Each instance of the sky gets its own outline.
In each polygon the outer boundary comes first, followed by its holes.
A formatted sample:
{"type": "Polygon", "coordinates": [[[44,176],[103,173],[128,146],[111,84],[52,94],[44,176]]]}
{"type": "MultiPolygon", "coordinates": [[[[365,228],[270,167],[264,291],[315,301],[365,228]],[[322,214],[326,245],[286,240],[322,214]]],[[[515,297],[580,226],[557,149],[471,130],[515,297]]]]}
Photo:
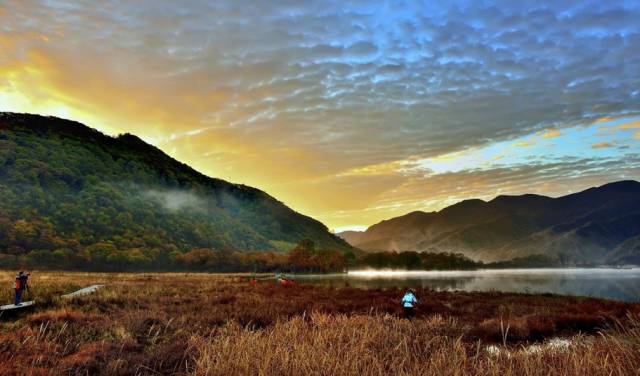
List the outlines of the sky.
{"type": "Polygon", "coordinates": [[[243,0],[125,1],[64,1],[0,0],[0,111],[29,112],[75,119],[108,134],[132,133],[209,176],[258,187],[298,211],[323,221],[332,230],[361,229],[383,220],[416,210],[433,211],[468,198],[490,199],[501,194],[534,193],[557,196],[622,179],[640,179],[640,5],[635,1],[344,1],[247,1],[243,0]]]}

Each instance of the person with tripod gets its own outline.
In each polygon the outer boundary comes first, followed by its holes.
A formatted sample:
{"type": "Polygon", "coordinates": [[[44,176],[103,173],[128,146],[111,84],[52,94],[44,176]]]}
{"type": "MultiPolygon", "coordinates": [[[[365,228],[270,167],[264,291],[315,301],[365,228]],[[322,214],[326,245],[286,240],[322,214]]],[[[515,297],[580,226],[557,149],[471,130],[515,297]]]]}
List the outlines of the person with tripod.
{"type": "Polygon", "coordinates": [[[21,270],[16,277],[15,282],[15,298],[14,305],[18,306],[21,305],[21,301],[22,297],[24,291],[29,289],[28,280],[30,273],[25,273],[21,270]]]}

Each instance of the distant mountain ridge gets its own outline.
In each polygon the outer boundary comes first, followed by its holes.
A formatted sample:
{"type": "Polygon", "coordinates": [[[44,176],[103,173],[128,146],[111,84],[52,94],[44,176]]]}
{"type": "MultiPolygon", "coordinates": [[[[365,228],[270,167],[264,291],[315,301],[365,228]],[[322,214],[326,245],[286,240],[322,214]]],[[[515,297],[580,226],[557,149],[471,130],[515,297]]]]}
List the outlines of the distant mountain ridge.
{"type": "Polygon", "coordinates": [[[545,256],[561,265],[640,264],[640,182],[628,180],[608,184],[558,198],[529,194],[517,196],[499,196],[487,202],[477,199],[463,201],[436,212],[414,212],[375,224],[363,232],[350,233],[344,238],[355,246],[367,251],[394,251],[445,252],[461,253],[474,260],[488,262],[503,261],[537,255],[545,256]]]}
{"type": "Polygon", "coordinates": [[[63,257],[73,254],[80,255],[88,246],[100,258],[114,248],[121,250],[133,249],[157,260],[166,260],[170,255],[196,248],[249,251],[289,250],[303,239],[311,239],[318,248],[349,252],[354,248],[340,238],[330,233],[325,225],[314,219],[296,212],[261,190],[206,176],[130,134],[111,137],[77,122],[56,118],[28,114],[0,113],[0,254],[24,255],[37,250],[46,256],[56,251],[63,257]]]}
{"type": "Polygon", "coordinates": [[[350,244],[358,243],[363,235],[365,231],[354,231],[348,230],[350,231],[343,231],[338,233],[337,235],[346,241],[350,244]]]}

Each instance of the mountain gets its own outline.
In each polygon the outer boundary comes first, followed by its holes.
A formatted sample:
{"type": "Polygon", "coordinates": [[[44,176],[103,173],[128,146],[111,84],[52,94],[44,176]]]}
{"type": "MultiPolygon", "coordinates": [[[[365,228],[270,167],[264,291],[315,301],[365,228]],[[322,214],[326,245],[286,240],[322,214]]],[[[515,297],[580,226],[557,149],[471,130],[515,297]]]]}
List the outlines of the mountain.
{"type": "Polygon", "coordinates": [[[499,196],[488,202],[477,199],[464,201],[435,212],[414,212],[375,224],[355,237],[351,234],[345,238],[353,245],[367,251],[392,251],[445,252],[460,253],[476,261],[493,262],[537,256],[544,256],[558,265],[579,265],[640,263],[640,184],[636,181],[619,181],[558,198],[529,194],[517,196],[499,196]]]}
{"type": "Polygon", "coordinates": [[[364,231],[354,231],[350,230],[348,231],[344,231],[337,234],[340,238],[344,239],[347,243],[351,244],[358,243],[364,233],[364,231]]]}
{"type": "Polygon", "coordinates": [[[133,250],[161,259],[197,248],[250,251],[289,250],[303,239],[311,239],[318,248],[350,252],[353,248],[328,230],[322,223],[294,211],[264,192],[254,188],[207,177],[130,134],[110,137],[79,123],[52,117],[0,112],[0,255],[24,255],[36,251],[43,256],[92,253],[96,257],[108,258],[113,250],[133,250]]]}
{"type": "Polygon", "coordinates": [[[607,262],[611,264],[622,265],[640,265],[640,235],[637,235],[626,240],[614,249],[615,250],[607,255],[607,262]]]}

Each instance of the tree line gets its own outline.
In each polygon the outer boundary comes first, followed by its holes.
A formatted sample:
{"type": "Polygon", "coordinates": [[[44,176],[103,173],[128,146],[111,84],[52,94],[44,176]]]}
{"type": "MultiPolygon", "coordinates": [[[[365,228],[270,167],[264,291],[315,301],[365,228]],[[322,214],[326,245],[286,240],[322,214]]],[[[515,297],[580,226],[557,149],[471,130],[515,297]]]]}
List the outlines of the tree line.
{"type": "Polygon", "coordinates": [[[53,241],[46,247],[16,254],[0,249],[0,268],[58,269],[69,270],[114,271],[190,271],[213,272],[271,272],[278,271],[307,273],[312,272],[322,273],[344,271],[353,263],[356,255],[335,250],[317,249],[313,241],[305,239],[288,252],[263,251],[265,252],[231,250],[225,249],[195,248],[185,252],[174,250],[167,253],[158,248],[143,247],[119,248],[112,242],[99,242],[83,247],[78,243],[72,244],[49,239],[53,241]]]}

